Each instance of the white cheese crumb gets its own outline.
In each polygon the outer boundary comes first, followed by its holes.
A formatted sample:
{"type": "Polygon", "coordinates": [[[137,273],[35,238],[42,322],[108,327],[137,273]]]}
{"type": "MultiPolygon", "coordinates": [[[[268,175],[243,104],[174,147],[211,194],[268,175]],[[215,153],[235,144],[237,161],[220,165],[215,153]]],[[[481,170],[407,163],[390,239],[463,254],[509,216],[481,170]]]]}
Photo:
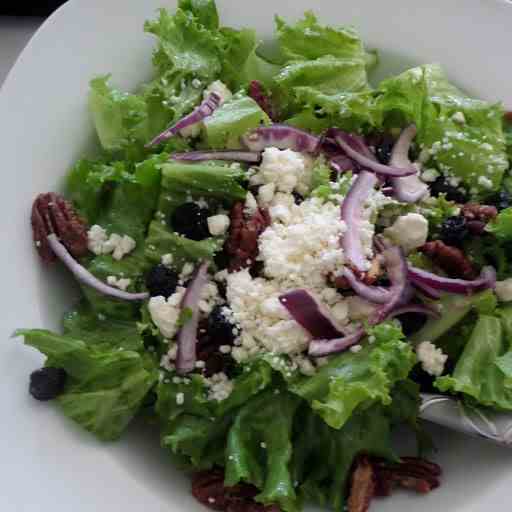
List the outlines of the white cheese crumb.
{"type": "Polygon", "coordinates": [[[88,232],[88,247],[90,251],[97,255],[104,254],[108,254],[112,253],[114,259],[119,260],[135,249],[136,243],[134,239],[127,235],[122,236],[116,233],[112,233],[108,238],[105,229],[98,225],[93,225],[88,232]]]}
{"type": "Polygon", "coordinates": [[[232,347],[229,345],[222,345],[219,347],[219,351],[224,354],[227,354],[231,352],[232,347]]]}
{"type": "Polygon", "coordinates": [[[88,231],[88,249],[92,252],[97,255],[103,254],[103,247],[108,238],[107,234],[105,229],[98,225],[93,225],[88,231]]]}
{"type": "Polygon", "coordinates": [[[171,253],[167,253],[167,254],[162,255],[161,260],[162,265],[171,266],[173,262],[173,256],[171,253]]]}
{"type": "Polygon", "coordinates": [[[263,184],[274,183],[276,191],[290,193],[295,190],[303,195],[309,190],[311,182],[312,170],[311,162],[303,154],[287,149],[283,150],[273,147],[265,149],[262,155],[262,161],[258,173],[251,178],[251,183],[256,184],[263,184]]]}
{"type": "Polygon", "coordinates": [[[222,401],[229,397],[233,389],[233,384],[224,373],[217,373],[208,378],[204,379],[206,385],[209,389],[208,396],[208,400],[222,401]]]}
{"type": "Polygon", "coordinates": [[[483,187],[487,189],[492,189],[493,187],[493,181],[485,176],[480,176],[478,179],[478,184],[483,187]]]}
{"type": "Polygon", "coordinates": [[[358,320],[365,319],[371,316],[375,311],[375,305],[365,300],[358,296],[351,296],[346,299],[348,304],[348,316],[353,320],[358,320]]]}
{"type": "Polygon", "coordinates": [[[194,78],[191,82],[192,87],[196,88],[197,89],[201,88],[202,83],[201,82],[198,78],[194,78]]]}
{"type": "Polygon", "coordinates": [[[224,235],[227,231],[229,227],[230,223],[230,217],[224,214],[219,214],[217,215],[211,216],[207,218],[207,222],[209,231],[212,236],[217,236],[224,235]]]}
{"type": "Polygon", "coordinates": [[[216,80],[209,85],[205,90],[203,94],[204,99],[206,99],[210,93],[216,93],[220,98],[220,105],[231,99],[232,93],[224,83],[220,80],[216,80]]]}
{"type": "Polygon", "coordinates": [[[436,347],[435,345],[428,341],[424,341],[417,346],[416,351],[418,359],[421,363],[423,370],[434,376],[440,376],[443,372],[445,363],[448,357],[447,355],[443,353],[441,349],[436,347]]]}
{"type": "Polygon", "coordinates": [[[428,236],[428,222],[426,218],[417,213],[410,213],[399,217],[391,227],[385,229],[384,234],[389,238],[402,247],[406,253],[410,252],[415,249],[425,244],[428,236]]]}
{"type": "Polygon", "coordinates": [[[247,192],[246,196],[244,212],[248,215],[252,215],[253,214],[257,211],[258,207],[258,205],[254,196],[251,192],[247,192]]]}
{"type": "Polygon", "coordinates": [[[272,200],[274,196],[276,187],[274,183],[271,182],[261,186],[258,191],[258,198],[261,204],[268,205],[272,200]]]}
{"type": "Polygon", "coordinates": [[[362,345],[358,344],[351,346],[349,350],[353,353],[358,353],[361,349],[362,351],[362,345]]]}
{"type": "Polygon", "coordinates": [[[458,111],[453,114],[451,118],[453,121],[459,124],[463,124],[467,121],[466,120],[464,113],[460,111],[458,111]]]}
{"type": "Polygon", "coordinates": [[[111,276],[107,276],[107,282],[109,285],[117,288],[124,291],[129,287],[132,281],[131,279],[127,278],[117,278],[116,276],[110,275],[111,276]]]}
{"type": "Polygon", "coordinates": [[[180,306],[185,290],[183,287],[178,287],[175,293],[167,299],[162,296],[151,297],[148,304],[149,313],[153,321],[160,331],[163,336],[170,339],[176,334],[177,328],[176,324],[181,310],[180,306]]]}
{"type": "Polygon", "coordinates": [[[205,362],[201,360],[197,360],[199,361],[196,361],[195,366],[196,368],[201,369],[205,367],[205,362]]]}
{"type": "Polygon", "coordinates": [[[503,302],[507,302],[512,301],[512,277],[502,281],[497,281],[495,287],[495,292],[499,300],[503,302]]]}
{"type": "Polygon", "coordinates": [[[265,442],[261,442],[260,445],[261,448],[266,449],[267,447],[266,443],[265,442]]]}
{"type": "Polygon", "coordinates": [[[176,401],[177,405],[182,405],[184,402],[184,393],[182,392],[180,392],[176,394],[176,401]]]}
{"type": "Polygon", "coordinates": [[[168,354],[163,354],[160,360],[160,367],[163,368],[168,371],[172,371],[175,369],[175,365],[172,363],[171,359],[168,354]]]}

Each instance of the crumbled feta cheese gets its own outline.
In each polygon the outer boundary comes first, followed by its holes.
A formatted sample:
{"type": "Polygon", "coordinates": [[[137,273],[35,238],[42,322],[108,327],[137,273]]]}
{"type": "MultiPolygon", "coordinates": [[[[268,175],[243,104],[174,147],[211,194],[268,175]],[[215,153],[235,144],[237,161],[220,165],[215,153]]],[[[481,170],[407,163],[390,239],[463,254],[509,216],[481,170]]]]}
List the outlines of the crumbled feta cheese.
{"type": "Polygon", "coordinates": [[[402,247],[407,253],[425,244],[428,236],[428,222],[426,218],[417,213],[410,213],[403,216],[400,216],[391,227],[385,229],[384,234],[389,238],[402,247]]]}
{"type": "Polygon", "coordinates": [[[362,345],[358,344],[351,346],[349,350],[353,353],[358,353],[361,349],[362,351],[362,345]]]}
{"type": "Polygon", "coordinates": [[[217,236],[224,235],[227,231],[229,227],[230,223],[230,217],[224,214],[219,214],[217,215],[211,216],[207,218],[207,222],[209,231],[212,236],[217,236]]]}
{"type": "Polygon", "coordinates": [[[111,276],[107,276],[107,283],[111,286],[115,287],[124,291],[129,287],[132,281],[131,279],[127,278],[117,278],[116,276],[110,275],[111,276]]]}
{"type": "Polygon", "coordinates": [[[180,307],[181,301],[185,292],[185,288],[181,287],[178,287],[175,293],[167,299],[162,296],[151,297],[148,304],[149,312],[152,320],[165,338],[173,338],[177,330],[177,323],[181,309],[180,307]]]}
{"type": "Polygon", "coordinates": [[[167,254],[162,255],[161,260],[162,265],[171,266],[173,262],[173,255],[169,253],[167,254]]]}
{"type": "Polygon", "coordinates": [[[260,186],[258,193],[258,198],[261,204],[265,205],[269,204],[272,200],[274,196],[276,187],[274,183],[271,182],[264,185],[260,186]]]}
{"type": "Polygon", "coordinates": [[[231,352],[232,348],[230,345],[222,345],[219,347],[219,351],[224,354],[228,354],[231,352]]]}
{"type": "Polygon", "coordinates": [[[466,120],[464,113],[460,111],[458,111],[453,114],[451,118],[453,121],[459,124],[463,124],[467,121],[466,120]]]}
{"type": "Polygon", "coordinates": [[[258,209],[258,205],[256,200],[254,196],[251,192],[247,192],[246,197],[244,211],[247,215],[251,215],[255,213],[258,209]]]}
{"type": "Polygon", "coordinates": [[[134,239],[127,235],[122,236],[116,233],[112,233],[108,239],[105,229],[98,225],[93,225],[88,232],[88,248],[96,255],[112,253],[114,259],[119,260],[135,249],[136,243],[134,239]]]}
{"type": "Polygon", "coordinates": [[[107,234],[105,229],[98,225],[93,225],[88,231],[88,249],[92,252],[97,255],[103,254],[103,247],[108,238],[107,234]]]}
{"type": "Polygon", "coordinates": [[[203,369],[205,366],[205,362],[201,360],[198,360],[197,362],[196,360],[195,367],[199,369],[203,369]]]}
{"type": "Polygon", "coordinates": [[[224,373],[217,373],[206,379],[205,377],[205,383],[209,389],[208,396],[208,400],[222,401],[229,397],[233,389],[233,384],[224,373]]]}
{"type": "Polygon", "coordinates": [[[258,173],[251,178],[251,183],[256,184],[264,184],[273,183],[277,191],[289,193],[295,190],[304,195],[309,189],[311,181],[312,169],[311,162],[302,154],[289,149],[281,150],[275,147],[265,148],[262,157],[262,161],[258,173]]]}
{"type": "Polygon", "coordinates": [[[176,401],[177,405],[182,405],[184,402],[184,393],[182,392],[180,392],[176,394],[176,401]]]}
{"type": "Polygon", "coordinates": [[[167,353],[163,354],[160,360],[160,367],[163,368],[168,371],[172,371],[175,369],[175,365],[173,364],[171,359],[167,353]]]}
{"type": "Polygon", "coordinates": [[[192,87],[196,88],[197,89],[201,88],[202,83],[201,82],[198,78],[194,78],[191,82],[192,87]]]}
{"type": "Polygon", "coordinates": [[[512,301],[512,277],[502,281],[497,281],[495,287],[495,292],[499,300],[503,302],[507,302],[512,301]]]}
{"type": "Polygon", "coordinates": [[[434,376],[440,376],[443,372],[445,363],[448,357],[447,355],[443,353],[441,349],[436,347],[435,345],[428,341],[424,341],[417,346],[416,351],[418,359],[421,363],[423,370],[434,376]]]}
{"type": "Polygon", "coordinates": [[[216,80],[209,85],[205,90],[203,94],[204,100],[208,97],[210,93],[216,93],[220,98],[220,105],[231,99],[232,93],[222,81],[216,80]]]}
{"type": "Polygon", "coordinates": [[[493,181],[485,176],[479,176],[478,180],[478,184],[483,187],[487,189],[492,189],[493,187],[493,181]]]}
{"type": "Polygon", "coordinates": [[[440,175],[440,173],[435,169],[431,168],[423,171],[421,175],[421,179],[425,182],[430,183],[435,181],[440,175]]]}
{"type": "MultiPolygon", "coordinates": [[[[260,259],[264,264],[265,275],[270,278],[285,281],[286,288],[299,287],[304,287],[308,289],[325,288],[325,280],[327,276],[342,267],[344,260],[343,251],[340,246],[339,240],[346,227],[339,217],[339,206],[329,202],[323,203],[320,199],[312,198],[304,201],[299,205],[292,204],[288,209],[289,217],[281,213],[278,224],[275,222],[264,231],[259,239],[260,259]]],[[[271,215],[276,212],[271,207],[271,215]]]]}

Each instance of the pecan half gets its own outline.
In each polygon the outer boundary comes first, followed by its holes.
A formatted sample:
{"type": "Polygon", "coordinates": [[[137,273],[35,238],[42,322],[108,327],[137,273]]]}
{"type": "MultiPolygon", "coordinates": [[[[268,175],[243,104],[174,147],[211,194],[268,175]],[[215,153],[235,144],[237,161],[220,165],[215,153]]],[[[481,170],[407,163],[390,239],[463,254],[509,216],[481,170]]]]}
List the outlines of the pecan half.
{"type": "Polygon", "coordinates": [[[430,257],[435,264],[447,273],[450,277],[466,279],[470,280],[475,278],[477,273],[472,263],[464,254],[460,249],[445,244],[439,240],[425,243],[419,250],[430,257]]]}
{"type": "Polygon", "coordinates": [[[259,492],[257,488],[251,485],[243,483],[230,487],[224,486],[224,471],[218,467],[214,469],[195,474],[192,481],[192,493],[195,498],[204,505],[214,510],[230,512],[279,512],[280,509],[274,505],[265,505],[255,502],[254,498],[259,492]]]}
{"type": "Polygon", "coordinates": [[[75,258],[79,258],[87,253],[87,227],[85,222],[76,212],[71,204],[61,196],[55,193],[45,193],[38,196],[35,200],[32,207],[31,221],[33,232],[33,237],[36,248],[40,256],[47,264],[57,260],[47,241],[47,236],[52,233],[55,233],[63,244],[75,258]]]}
{"type": "Polygon", "coordinates": [[[485,205],[481,205],[477,203],[467,203],[462,207],[461,214],[465,217],[467,221],[480,221],[486,223],[493,219],[497,216],[498,212],[496,206],[485,205]]]}
{"type": "Polygon", "coordinates": [[[403,457],[400,463],[394,464],[379,460],[374,461],[374,465],[376,481],[376,496],[389,496],[394,488],[399,487],[415,491],[422,494],[427,493],[440,486],[439,478],[441,474],[441,469],[438,465],[424,459],[412,457],[403,457]]]}
{"type": "Polygon", "coordinates": [[[373,466],[367,456],[360,456],[356,461],[354,470],[352,475],[349,498],[347,503],[349,512],[367,512],[371,501],[375,494],[375,478],[373,466]]]}
{"type": "Polygon", "coordinates": [[[415,491],[423,495],[440,486],[441,468],[436,464],[424,459],[413,457],[404,457],[397,463],[390,463],[382,459],[359,456],[356,461],[352,475],[348,507],[348,512],[366,512],[373,497],[389,496],[395,488],[402,488],[415,491]]]}
{"type": "Polygon", "coordinates": [[[234,272],[246,267],[250,267],[254,265],[259,252],[258,245],[258,239],[260,235],[270,224],[271,220],[267,209],[258,208],[252,215],[247,216],[244,211],[244,202],[237,202],[233,207],[231,211],[231,219],[229,236],[225,244],[225,251],[230,256],[229,272],[234,272]]]}

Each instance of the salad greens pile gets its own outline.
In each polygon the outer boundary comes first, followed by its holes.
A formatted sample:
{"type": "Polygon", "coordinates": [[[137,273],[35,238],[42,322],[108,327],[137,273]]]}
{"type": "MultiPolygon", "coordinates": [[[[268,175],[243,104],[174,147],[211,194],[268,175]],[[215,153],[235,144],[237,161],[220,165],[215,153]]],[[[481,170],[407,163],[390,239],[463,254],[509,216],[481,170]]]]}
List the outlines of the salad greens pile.
{"type": "MultiPolygon", "coordinates": [[[[271,61],[260,55],[258,37],[252,30],[221,27],[214,0],[181,0],[174,15],[163,9],[144,29],[158,41],[153,55],[154,79],[131,94],[114,88],[109,75],[92,79],[89,102],[102,151],[98,158],[79,160],[67,176],[66,195],[89,225],[98,224],[109,232],[127,234],[137,242],[135,250],[118,261],[109,254],[87,255],[80,263],[102,281],[115,274],[131,279],[128,291],[145,291],[144,275],[166,255],[173,254],[173,267],[179,272],[186,264],[210,261],[213,269],[221,269],[217,257],[225,243],[225,234],[198,241],[179,236],[164,221],[184,202],[202,199],[227,210],[247,196],[247,170],[218,161],[187,163],[170,160],[170,154],[192,150],[241,148],[240,137],[250,130],[273,122],[247,91],[250,82],[257,79],[272,98],[282,122],[318,134],[332,127],[367,135],[378,132],[393,134],[412,123],[418,134],[412,152],[431,173],[452,181],[473,201],[485,201],[512,186],[507,171],[512,153],[512,127],[503,123],[503,106],[470,98],[452,84],[438,64],[419,66],[371,87],[368,76],[378,60],[352,29],[323,27],[310,11],[294,25],[276,17],[277,50],[271,61]],[[235,94],[203,122],[195,137],[173,137],[160,146],[146,147],[147,142],[201,103],[206,85],[220,79],[235,94]]],[[[282,369],[271,355],[261,355],[231,368],[232,392],[223,401],[210,400],[202,375],[193,373],[184,378],[160,366],[161,355],[167,351],[166,341],[152,321],[146,304],[111,299],[84,285],[81,302],[64,317],[62,335],[39,329],[17,331],[27,343],[47,356],[46,366],[63,368],[68,377],[64,393],[57,398],[64,414],[104,441],[117,439],[137,415],[151,415],[160,422],[162,445],[179,465],[193,470],[225,466],[225,484],[253,483],[260,491],[255,500],[292,512],[299,510],[306,499],[341,511],[345,503],[347,480],[355,457],[362,452],[396,461],[389,437],[395,425],[406,423],[416,432],[420,386],[412,380],[420,372],[413,343],[429,340],[449,355],[443,376],[418,380],[440,391],[461,395],[466,402],[512,411],[512,307],[499,303],[491,290],[465,296],[446,294],[441,298],[441,318],[432,318],[408,339],[396,319],[370,327],[362,350],[332,355],[312,376],[282,369]]],[[[500,281],[512,277],[512,208],[504,208],[481,236],[465,242],[464,250],[479,267],[493,265],[500,281]]],[[[393,204],[382,211],[392,217],[418,211],[428,219],[430,232],[435,234],[446,219],[458,214],[459,207],[443,194],[416,205],[393,204]]],[[[310,196],[329,200],[331,172],[325,161],[317,161],[310,196]]],[[[432,261],[416,251],[408,257],[415,266],[430,269],[432,261]]],[[[340,194],[349,190],[352,174],[339,177],[340,194]]]]}

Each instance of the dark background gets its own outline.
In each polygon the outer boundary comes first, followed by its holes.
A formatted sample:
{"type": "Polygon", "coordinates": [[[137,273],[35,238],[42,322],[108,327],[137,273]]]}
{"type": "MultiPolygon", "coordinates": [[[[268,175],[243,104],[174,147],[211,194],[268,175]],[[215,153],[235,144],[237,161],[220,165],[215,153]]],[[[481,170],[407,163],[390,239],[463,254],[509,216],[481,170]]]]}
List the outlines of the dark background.
{"type": "Polygon", "coordinates": [[[23,16],[47,16],[65,2],[65,0],[48,0],[38,1],[8,0],[0,0],[0,15],[23,16]]]}

